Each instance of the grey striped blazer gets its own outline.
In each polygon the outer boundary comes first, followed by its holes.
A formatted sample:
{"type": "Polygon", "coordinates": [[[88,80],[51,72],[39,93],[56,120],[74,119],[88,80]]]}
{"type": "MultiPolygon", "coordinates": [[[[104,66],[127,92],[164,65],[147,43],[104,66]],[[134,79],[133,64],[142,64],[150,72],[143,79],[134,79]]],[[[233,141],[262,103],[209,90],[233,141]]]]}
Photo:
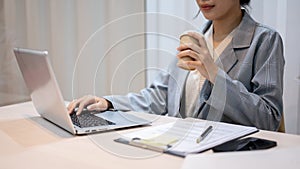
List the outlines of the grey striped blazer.
{"type": "MultiPolygon", "coordinates": [[[[269,130],[277,130],[280,122],[283,109],[283,103],[282,99],[283,91],[283,77],[284,67],[283,44],[280,35],[274,30],[256,22],[251,18],[247,12],[243,11],[244,13],[243,18],[235,33],[231,43],[227,47],[216,62],[220,68],[214,85],[207,81],[204,84],[196,104],[197,110],[194,114],[194,118],[199,118],[257,127],[257,128],[269,130]]],[[[174,60],[170,65],[167,71],[160,73],[150,86],[142,90],[138,93],[130,93],[124,96],[117,95],[105,96],[105,98],[112,102],[115,109],[124,110],[131,110],[173,116],[180,117],[184,117],[182,102],[184,94],[185,81],[189,72],[179,68],[175,65],[177,61],[174,55],[174,60]]],[[[205,33],[211,24],[209,21],[203,28],[201,32],[205,33]]]]}

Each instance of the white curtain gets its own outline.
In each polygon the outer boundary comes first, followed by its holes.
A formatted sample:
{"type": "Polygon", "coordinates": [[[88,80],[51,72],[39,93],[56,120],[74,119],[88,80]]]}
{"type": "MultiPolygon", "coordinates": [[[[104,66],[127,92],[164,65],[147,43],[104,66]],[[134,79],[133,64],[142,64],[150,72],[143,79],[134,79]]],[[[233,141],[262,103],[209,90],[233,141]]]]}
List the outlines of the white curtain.
{"type": "Polygon", "coordinates": [[[0,73],[0,104],[2,105],[29,99],[24,83],[19,71],[12,51],[13,47],[21,47],[42,50],[48,50],[50,54],[50,58],[54,71],[63,94],[66,100],[70,100],[86,94],[106,95],[107,94],[122,94],[131,91],[136,91],[145,86],[145,77],[144,72],[145,66],[144,47],[145,49],[144,24],[144,1],[137,0],[39,0],[0,0],[0,31],[1,35],[0,44],[0,58],[1,62],[0,73]]]}
{"type": "MultiPolygon", "coordinates": [[[[300,22],[298,22],[300,14],[299,8],[300,4],[300,0],[251,0],[251,6],[249,10],[251,14],[257,21],[274,28],[281,34],[285,45],[285,54],[286,64],[284,84],[284,110],[286,129],[288,133],[300,134],[300,93],[299,80],[297,80],[300,74],[300,63],[299,50],[300,28],[300,22]]],[[[158,0],[147,0],[147,11],[156,13],[156,15],[147,15],[147,31],[151,32],[155,31],[157,36],[147,36],[147,66],[161,69],[166,68],[172,58],[174,58],[176,54],[176,48],[178,45],[178,38],[181,33],[186,30],[199,28],[205,20],[200,16],[194,20],[192,18],[197,12],[198,8],[196,4],[196,0],[166,0],[162,1],[158,0]],[[160,35],[169,35],[168,38],[160,35]],[[158,50],[148,50],[154,48],[158,50]]],[[[147,83],[151,82],[155,76],[156,71],[147,71],[147,83]]]]}

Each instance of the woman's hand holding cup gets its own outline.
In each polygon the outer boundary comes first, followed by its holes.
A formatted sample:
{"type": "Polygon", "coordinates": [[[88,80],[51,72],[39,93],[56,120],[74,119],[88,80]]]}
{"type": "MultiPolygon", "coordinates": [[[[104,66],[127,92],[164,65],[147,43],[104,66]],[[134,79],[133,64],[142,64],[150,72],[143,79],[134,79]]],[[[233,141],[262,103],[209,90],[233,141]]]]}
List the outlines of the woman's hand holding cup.
{"type": "Polygon", "coordinates": [[[207,46],[206,40],[202,34],[194,31],[189,31],[180,36],[180,46],[176,49],[179,51],[177,55],[178,61],[177,66],[183,69],[188,70],[198,70],[203,77],[204,77],[214,84],[215,83],[215,79],[219,68],[218,67],[214,62],[214,60],[211,55],[207,46]]]}
{"type": "MultiPolygon", "coordinates": [[[[188,32],[186,32],[180,36],[180,45],[184,45],[193,44],[199,46],[200,46],[198,39],[196,39],[188,34],[188,32]]],[[[186,64],[188,60],[189,61],[195,61],[195,59],[187,55],[188,56],[183,56],[178,58],[177,66],[183,69],[188,70],[195,70],[195,68],[191,67],[186,64]]],[[[188,49],[184,49],[187,50],[191,50],[189,47],[188,49]]]]}

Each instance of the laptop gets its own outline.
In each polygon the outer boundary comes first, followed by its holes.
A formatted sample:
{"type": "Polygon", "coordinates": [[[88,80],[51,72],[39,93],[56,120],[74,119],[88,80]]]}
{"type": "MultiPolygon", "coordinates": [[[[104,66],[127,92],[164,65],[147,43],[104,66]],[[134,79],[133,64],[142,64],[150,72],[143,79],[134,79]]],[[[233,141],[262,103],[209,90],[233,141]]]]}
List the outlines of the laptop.
{"type": "Polygon", "coordinates": [[[49,56],[47,51],[40,51],[31,49],[15,48],[14,49],[15,56],[26,85],[28,89],[35,108],[40,115],[44,118],[62,128],[75,135],[87,134],[91,133],[111,130],[136,126],[149,125],[151,122],[128,113],[129,112],[116,111],[94,112],[87,112],[87,110],[83,111],[82,115],[77,116],[75,113],[69,114],[67,110],[66,105],[57,82],[52,68],[50,63],[49,56]],[[85,121],[87,117],[89,120],[85,121]]]}

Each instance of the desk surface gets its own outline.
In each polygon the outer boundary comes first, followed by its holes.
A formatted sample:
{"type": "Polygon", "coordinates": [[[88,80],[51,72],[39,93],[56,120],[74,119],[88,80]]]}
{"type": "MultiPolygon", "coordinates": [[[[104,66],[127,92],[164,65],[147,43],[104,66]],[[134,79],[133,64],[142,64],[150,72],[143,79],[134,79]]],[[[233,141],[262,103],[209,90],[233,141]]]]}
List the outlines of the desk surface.
{"type": "MultiPolygon", "coordinates": [[[[184,158],[174,156],[166,154],[162,154],[151,151],[117,143],[112,140],[127,132],[140,129],[141,128],[133,128],[95,134],[84,136],[74,136],[40,117],[35,111],[31,102],[26,102],[18,104],[0,107],[0,169],[5,168],[32,168],[70,168],[74,169],[91,168],[157,168],[173,168],[171,169],[181,168],[184,158]]],[[[300,136],[266,131],[261,131],[251,136],[275,140],[277,141],[278,145],[275,149],[280,149],[300,146],[300,136]]],[[[162,124],[176,120],[176,118],[139,113],[139,116],[152,120],[154,125],[162,124]]],[[[206,151],[203,155],[212,153],[212,151],[206,151]]]]}

